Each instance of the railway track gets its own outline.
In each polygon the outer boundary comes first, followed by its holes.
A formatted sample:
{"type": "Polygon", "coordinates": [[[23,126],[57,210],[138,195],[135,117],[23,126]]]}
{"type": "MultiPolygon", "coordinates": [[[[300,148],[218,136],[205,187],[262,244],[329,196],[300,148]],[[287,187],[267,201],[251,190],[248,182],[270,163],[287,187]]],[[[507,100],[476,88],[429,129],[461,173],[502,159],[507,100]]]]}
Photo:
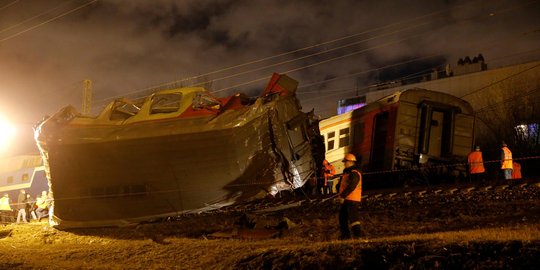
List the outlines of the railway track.
{"type": "MultiPolygon", "coordinates": [[[[420,187],[404,189],[393,189],[371,190],[365,191],[362,200],[363,207],[374,209],[387,207],[395,202],[400,203],[406,202],[411,203],[421,203],[427,199],[445,198],[447,200],[469,200],[474,201],[479,196],[486,197],[496,200],[503,200],[518,196],[524,199],[536,199],[540,190],[540,179],[534,178],[535,179],[519,180],[512,182],[503,181],[501,182],[488,182],[491,184],[463,183],[425,187],[420,187]]],[[[224,207],[209,211],[187,213],[174,218],[179,219],[195,215],[245,214],[256,215],[270,215],[279,213],[286,210],[301,207],[309,208],[314,207],[328,207],[329,204],[336,204],[332,201],[336,196],[335,194],[329,195],[307,195],[298,192],[294,194],[283,194],[274,198],[257,199],[250,202],[242,203],[224,207]]]]}

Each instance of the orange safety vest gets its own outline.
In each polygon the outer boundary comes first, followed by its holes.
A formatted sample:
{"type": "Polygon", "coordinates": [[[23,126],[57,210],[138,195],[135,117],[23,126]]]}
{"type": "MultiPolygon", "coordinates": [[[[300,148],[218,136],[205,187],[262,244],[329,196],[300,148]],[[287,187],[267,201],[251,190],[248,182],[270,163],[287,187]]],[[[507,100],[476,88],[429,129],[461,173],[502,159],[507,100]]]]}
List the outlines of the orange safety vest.
{"type": "Polygon", "coordinates": [[[502,149],[504,153],[504,159],[502,163],[501,169],[513,169],[512,162],[512,154],[510,150],[506,147],[503,147],[502,149]]]}
{"type": "Polygon", "coordinates": [[[482,152],[480,151],[473,151],[468,155],[469,171],[472,174],[480,173],[484,173],[485,171],[484,165],[483,163],[482,152]]]}
{"type": "Polygon", "coordinates": [[[334,166],[328,163],[329,164],[325,165],[323,163],[324,177],[324,186],[327,186],[328,184],[328,178],[334,176],[336,172],[334,166]],[[329,173],[325,172],[327,171],[331,171],[329,173]]]}
{"type": "MultiPolygon", "coordinates": [[[[361,202],[362,192],[362,176],[360,172],[356,170],[352,170],[351,173],[357,173],[359,176],[359,180],[358,184],[355,188],[345,199],[348,200],[361,202]]],[[[340,187],[339,193],[341,194],[346,188],[349,183],[349,175],[351,174],[343,174],[341,182],[340,187]]]]}

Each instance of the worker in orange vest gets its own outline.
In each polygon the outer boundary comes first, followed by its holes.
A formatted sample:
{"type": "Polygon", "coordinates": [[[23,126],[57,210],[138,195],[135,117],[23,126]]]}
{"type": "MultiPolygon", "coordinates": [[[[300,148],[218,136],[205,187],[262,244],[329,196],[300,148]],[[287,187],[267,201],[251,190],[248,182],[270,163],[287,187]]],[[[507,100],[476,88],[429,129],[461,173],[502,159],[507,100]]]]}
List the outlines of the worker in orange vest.
{"type": "Polygon", "coordinates": [[[502,142],[501,155],[501,169],[502,169],[504,173],[505,179],[512,179],[513,164],[512,159],[512,153],[508,148],[506,143],[502,142]]]}
{"type": "Polygon", "coordinates": [[[512,179],[520,179],[522,178],[521,171],[521,165],[519,163],[515,162],[513,162],[512,179]]]}
{"type": "Polygon", "coordinates": [[[360,238],[362,233],[361,231],[360,214],[359,210],[362,194],[362,176],[359,168],[356,163],[358,161],[354,155],[349,153],[345,155],[344,159],[342,161],[345,167],[339,183],[339,188],[338,199],[341,203],[339,214],[339,221],[341,234],[340,239],[350,239],[352,230],[352,238],[360,238]],[[349,224],[351,227],[349,230],[349,224]]]}
{"type": "Polygon", "coordinates": [[[476,182],[481,181],[479,180],[484,181],[484,174],[485,170],[483,160],[482,153],[480,149],[480,146],[476,146],[474,151],[473,151],[468,154],[469,176],[471,181],[476,182]]]}
{"type": "Polygon", "coordinates": [[[335,167],[331,164],[325,159],[323,162],[323,169],[322,167],[323,173],[324,181],[322,189],[322,194],[332,194],[333,192],[333,181],[329,179],[334,176],[336,172],[335,167]]]}

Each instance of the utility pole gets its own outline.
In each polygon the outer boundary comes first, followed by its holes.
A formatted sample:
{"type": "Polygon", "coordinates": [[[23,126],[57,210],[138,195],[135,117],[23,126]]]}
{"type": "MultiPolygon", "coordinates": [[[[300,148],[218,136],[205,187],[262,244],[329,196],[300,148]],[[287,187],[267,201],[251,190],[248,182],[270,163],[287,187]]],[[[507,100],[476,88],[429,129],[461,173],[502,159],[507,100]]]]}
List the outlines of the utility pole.
{"type": "Polygon", "coordinates": [[[85,80],[83,81],[84,87],[83,91],[82,110],[82,114],[86,116],[90,115],[91,114],[92,96],[92,81],[90,80],[85,80]]]}

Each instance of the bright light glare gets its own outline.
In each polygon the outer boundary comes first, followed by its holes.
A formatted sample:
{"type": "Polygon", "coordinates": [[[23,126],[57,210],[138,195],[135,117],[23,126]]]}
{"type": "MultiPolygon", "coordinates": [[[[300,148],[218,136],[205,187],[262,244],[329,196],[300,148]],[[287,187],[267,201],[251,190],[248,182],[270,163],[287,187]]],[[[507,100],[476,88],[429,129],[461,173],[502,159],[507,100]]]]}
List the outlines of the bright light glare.
{"type": "Polygon", "coordinates": [[[2,117],[0,115],[0,152],[4,151],[11,143],[12,138],[15,136],[16,131],[15,127],[2,117]]]}

